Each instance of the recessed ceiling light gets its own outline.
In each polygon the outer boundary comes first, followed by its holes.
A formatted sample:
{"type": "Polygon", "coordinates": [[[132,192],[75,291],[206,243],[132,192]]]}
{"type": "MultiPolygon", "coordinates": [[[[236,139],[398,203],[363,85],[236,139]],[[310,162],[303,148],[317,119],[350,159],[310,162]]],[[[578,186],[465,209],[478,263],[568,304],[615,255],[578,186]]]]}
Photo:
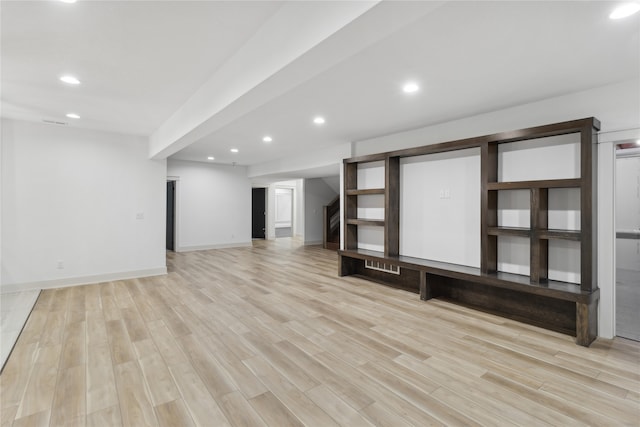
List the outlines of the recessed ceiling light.
{"type": "Polygon", "coordinates": [[[273,141],[272,137],[268,136],[265,136],[263,139],[263,141],[269,143],[267,142],[271,142],[273,141]]]}
{"type": "Polygon", "coordinates": [[[208,160],[212,160],[216,159],[212,156],[207,157],[208,160]]]}
{"type": "Polygon", "coordinates": [[[60,0],[61,2],[66,3],[74,3],[78,0],[60,0]]]}
{"type": "Polygon", "coordinates": [[[419,87],[417,83],[413,82],[408,82],[402,87],[403,92],[408,93],[414,93],[418,91],[419,89],[419,87]]]}
{"type": "Polygon", "coordinates": [[[324,124],[325,122],[325,121],[324,117],[318,116],[314,118],[313,121],[316,124],[324,124]]]}
{"type": "Polygon", "coordinates": [[[75,76],[69,75],[65,75],[61,77],[60,76],[60,80],[64,82],[69,84],[76,85],[80,84],[80,82],[75,76]]]}
{"type": "Polygon", "coordinates": [[[635,141],[635,144],[640,146],[640,139],[639,139],[635,141]]]}
{"type": "Polygon", "coordinates": [[[65,115],[67,116],[66,117],[74,119],[80,119],[80,116],[74,113],[69,113],[65,115]]]}
{"type": "Polygon", "coordinates": [[[237,153],[240,151],[236,148],[233,148],[229,150],[233,153],[237,153]]]}
{"type": "Polygon", "coordinates": [[[640,3],[626,3],[619,6],[613,10],[609,16],[609,18],[614,20],[619,19],[625,18],[634,14],[640,11],[640,3]]]}

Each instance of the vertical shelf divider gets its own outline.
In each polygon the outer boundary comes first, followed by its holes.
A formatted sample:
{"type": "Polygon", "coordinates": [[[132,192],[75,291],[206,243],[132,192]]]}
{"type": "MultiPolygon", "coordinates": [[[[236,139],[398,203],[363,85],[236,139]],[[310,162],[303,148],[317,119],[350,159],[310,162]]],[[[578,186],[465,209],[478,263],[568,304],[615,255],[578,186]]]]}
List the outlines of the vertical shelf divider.
{"type": "Polygon", "coordinates": [[[540,230],[548,229],[548,189],[544,188],[532,188],[530,191],[530,226],[531,230],[530,245],[530,279],[532,283],[539,283],[548,280],[548,239],[540,239],[540,230]]]}
{"type": "Polygon", "coordinates": [[[395,256],[399,256],[399,209],[400,201],[399,197],[400,189],[400,170],[399,166],[400,162],[400,157],[387,157],[385,160],[385,218],[384,239],[385,257],[395,256]]]}
{"type": "Polygon", "coordinates": [[[597,243],[596,221],[597,215],[597,186],[594,181],[597,171],[597,132],[601,126],[595,118],[592,123],[585,124],[581,130],[580,158],[581,184],[580,193],[581,203],[581,230],[582,234],[581,247],[581,291],[592,292],[597,289],[597,262],[597,243]]]}
{"type": "MultiPolygon", "coordinates": [[[[356,250],[358,246],[358,236],[357,225],[348,224],[348,219],[356,218],[357,214],[357,196],[348,196],[345,191],[345,210],[343,219],[344,229],[344,240],[345,249],[350,250],[356,250]]],[[[345,189],[357,189],[357,163],[348,163],[344,162],[344,173],[345,189]]]]}
{"type": "Polygon", "coordinates": [[[491,142],[485,142],[481,144],[481,270],[483,274],[497,272],[497,265],[498,237],[493,235],[489,235],[489,227],[494,227],[498,226],[498,217],[497,213],[498,197],[498,192],[489,190],[488,187],[489,182],[496,182],[498,177],[498,144],[491,142]]]}

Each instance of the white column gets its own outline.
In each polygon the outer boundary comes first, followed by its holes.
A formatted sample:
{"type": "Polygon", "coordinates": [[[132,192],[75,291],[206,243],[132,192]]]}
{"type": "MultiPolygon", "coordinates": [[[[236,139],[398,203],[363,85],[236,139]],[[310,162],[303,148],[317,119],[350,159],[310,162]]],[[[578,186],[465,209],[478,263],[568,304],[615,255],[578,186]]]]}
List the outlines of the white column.
{"type": "Polygon", "coordinates": [[[616,281],[615,272],[616,268],[615,255],[615,142],[601,142],[598,147],[598,198],[597,205],[598,225],[597,242],[598,248],[597,252],[598,260],[598,284],[600,288],[598,335],[604,338],[613,338],[615,334],[615,285],[616,281]]]}

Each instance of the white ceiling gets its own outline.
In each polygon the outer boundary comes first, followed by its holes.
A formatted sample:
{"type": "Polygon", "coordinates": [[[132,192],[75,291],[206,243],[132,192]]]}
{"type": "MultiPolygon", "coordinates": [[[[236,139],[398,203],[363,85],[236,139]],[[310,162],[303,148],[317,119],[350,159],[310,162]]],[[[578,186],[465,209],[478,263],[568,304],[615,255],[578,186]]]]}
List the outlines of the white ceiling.
{"type": "Polygon", "coordinates": [[[1,2],[2,115],[6,117],[39,121],[43,119],[71,122],[64,114],[76,111],[83,119],[69,123],[74,126],[149,136],[202,85],[210,75],[234,54],[280,6],[280,2],[156,1],[79,1],[73,5],[57,1],[6,1],[1,2]],[[67,73],[75,74],[83,83],[77,88],[60,83],[58,77],[67,73]]]}
{"type": "Polygon", "coordinates": [[[54,119],[70,122],[63,114],[73,110],[84,118],[69,125],[146,135],[164,142],[168,148],[154,152],[186,160],[207,161],[206,156],[216,156],[215,162],[252,165],[339,144],[446,121],[634,78],[640,78],[640,14],[617,22],[607,19],[616,2],[602,1],[581,2],[463,1],[437,2],[301,2],[293,5],[289,2],[108,2],[81,0],[71,5],[58,2],[2,2],[2,116],[31,120],[54,119]],[[57,81],[58,75],[72,70],[84,83],[71,89],[57,81]],[[408,96],[400,91],[401,85],[410,78],[420,83],[421,92],[408,96]],[[310,122],[316,113],[325,116],[328,122],[321,128],[310,122]],[[263,135],[274,137],[269,145],[262,142],[263,135]],[[267,70],[264,58],[274,59],[267,70]],[[228,152],[233,147],[240,149],[238,155],[228,152]]]}

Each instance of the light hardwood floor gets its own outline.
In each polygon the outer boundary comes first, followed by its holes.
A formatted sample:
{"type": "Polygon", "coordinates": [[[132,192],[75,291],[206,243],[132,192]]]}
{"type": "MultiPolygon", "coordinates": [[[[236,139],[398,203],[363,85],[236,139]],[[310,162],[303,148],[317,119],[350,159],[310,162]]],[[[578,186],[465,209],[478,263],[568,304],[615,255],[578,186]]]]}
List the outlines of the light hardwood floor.
{"type": "Polygon", "coordinates": [[[273,242],[255,241],[253,248],[226,249],[168,255],[170,275],[43,291],[0,378],[2,426],[72,425],[261,426],[310,426],[543,425],[640,425],[640,344],[622,339],[596,341],[589,349],[574,345],[573,338],[436,300],[421,302],[417,295],[354,278],[337,278],[337,254],[315,247],[302,247],[286,239],[273,242]]]}

